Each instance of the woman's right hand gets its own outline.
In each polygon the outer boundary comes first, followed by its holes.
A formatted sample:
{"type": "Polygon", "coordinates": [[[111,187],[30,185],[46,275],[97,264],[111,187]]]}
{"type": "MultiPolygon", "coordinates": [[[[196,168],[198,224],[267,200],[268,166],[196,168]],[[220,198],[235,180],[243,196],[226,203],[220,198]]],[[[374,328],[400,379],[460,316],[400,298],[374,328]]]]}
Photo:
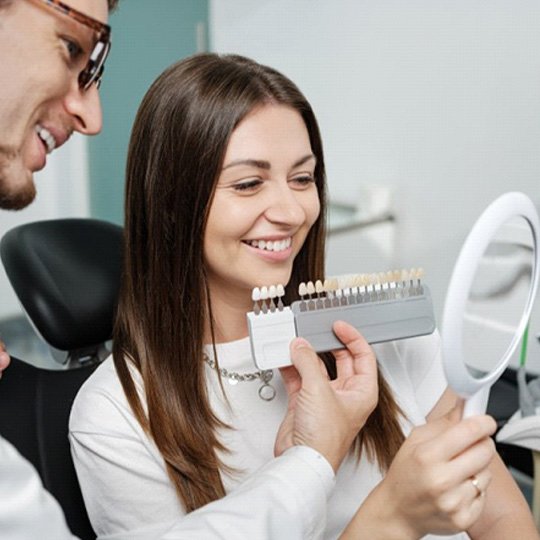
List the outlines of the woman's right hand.
{"type": "Polygon", "coordinates": [[[496,424],[490,416],[476,416],[461,420],[462,408],[458,406],[444,416],[414,429],[397,454],[384,479],[370,495],[354,517],[342,538],[366,537],[373,538],[417,539],[427,534],[451,534],[466,530],[476,521],[482,512],[485,502],[484,493],[492,477],[488,467],[495,455],[495,446],[490,436],[495,432],[496,424]]]}

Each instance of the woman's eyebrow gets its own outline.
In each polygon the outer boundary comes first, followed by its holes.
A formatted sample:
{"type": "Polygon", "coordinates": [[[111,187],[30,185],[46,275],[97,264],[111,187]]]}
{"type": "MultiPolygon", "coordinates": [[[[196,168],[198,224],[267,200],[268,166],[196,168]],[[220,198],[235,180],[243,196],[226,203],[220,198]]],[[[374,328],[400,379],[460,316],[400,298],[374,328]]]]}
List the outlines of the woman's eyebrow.
{"type": "Polygon", "coordinates": [[[312,159],[315,161],[316,161],[316,156],[312,154],[308,154],[293,164],[293,168],[299,167],[300,166],[304,164],[308,161],[312,159]]]}
{"type": "Polygon", "coordinates": [[[235,160],[224,166],[222,170],[224,170],[236,166],[243,165],[247,165],[252,166],[257,168],[269,170],[272,167],[268,161],[252,159],[242,159],[240,160],[235,160]]]}
{"type": "MultiPolygon", "coordinates": [[[[246,165],[251,166],[262,169],[269,170],[272,168],[270,162],[264,160],[250,159],[241,159],[239,160],[235,160],[224,166],[222,170],[225,170],[232,167],[242,165],[246,165]]],[[[294,163],[292,169],[302,165],[308,161],[312,159],[316,160],[316,158],[313,154],[309,154],[299,159],[299,160],[294,163]]]]}

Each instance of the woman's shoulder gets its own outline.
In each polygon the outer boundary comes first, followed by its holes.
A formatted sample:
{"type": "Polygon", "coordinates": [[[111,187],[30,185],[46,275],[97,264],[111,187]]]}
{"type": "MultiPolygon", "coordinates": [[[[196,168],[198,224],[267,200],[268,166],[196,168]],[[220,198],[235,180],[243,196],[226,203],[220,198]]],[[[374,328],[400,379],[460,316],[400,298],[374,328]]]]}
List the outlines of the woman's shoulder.
{"type": "Polygon", "coordinates": [[[70,432],[79,431],[83,432],[104,433],[108,431],[114,432],[127,422],[130,425],[138,425],[126,397],[120,380],[116,371],[112,354],[99,365],[99,366],[80,388],[74,401],[70,416],[69,426],[70,432]]]}

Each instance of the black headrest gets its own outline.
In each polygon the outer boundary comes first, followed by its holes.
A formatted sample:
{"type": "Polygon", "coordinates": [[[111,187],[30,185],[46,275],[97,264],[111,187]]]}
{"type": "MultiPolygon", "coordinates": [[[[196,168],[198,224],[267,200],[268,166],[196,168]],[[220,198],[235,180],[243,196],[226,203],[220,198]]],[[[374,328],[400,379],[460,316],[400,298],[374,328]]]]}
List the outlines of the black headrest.
{"type": "Polygon", "coordinates": [[[10,282],[28,316],[45,341],[54,348],[64,351],[72,351],[105,342],[111,338],[114,314],[120,282],[122,250],[122,228],[113,224],[92,219],[58,219],[27,224],[15,228],[6,233],[0,243],[0,255],[10,282]]]}

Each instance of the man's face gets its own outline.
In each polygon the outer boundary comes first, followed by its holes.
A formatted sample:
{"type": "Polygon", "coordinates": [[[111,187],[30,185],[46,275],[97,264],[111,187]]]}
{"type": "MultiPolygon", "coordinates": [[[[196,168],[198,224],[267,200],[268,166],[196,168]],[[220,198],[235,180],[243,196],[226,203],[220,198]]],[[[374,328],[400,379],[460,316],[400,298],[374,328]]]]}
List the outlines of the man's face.
{"type": "MultiPolygon", "coordinates": [[[[86,91],[80,90],[78,82],[79,73],[85,67],[96,37],[92,30],[64,14],[44,5],[38,0],[15,0],[0,10],[0,208],[19,209],[31,203],[35,195],[33,173],[42,169],[46,163],[47,154],[65,142],[74,131],[89,135],[98,133],[102,127],[101,107],[97,88],[94,84],[86,91]]],[[[107,0],[64,0],[65,4],[105,24],[108,16],[107,0]]]]}

